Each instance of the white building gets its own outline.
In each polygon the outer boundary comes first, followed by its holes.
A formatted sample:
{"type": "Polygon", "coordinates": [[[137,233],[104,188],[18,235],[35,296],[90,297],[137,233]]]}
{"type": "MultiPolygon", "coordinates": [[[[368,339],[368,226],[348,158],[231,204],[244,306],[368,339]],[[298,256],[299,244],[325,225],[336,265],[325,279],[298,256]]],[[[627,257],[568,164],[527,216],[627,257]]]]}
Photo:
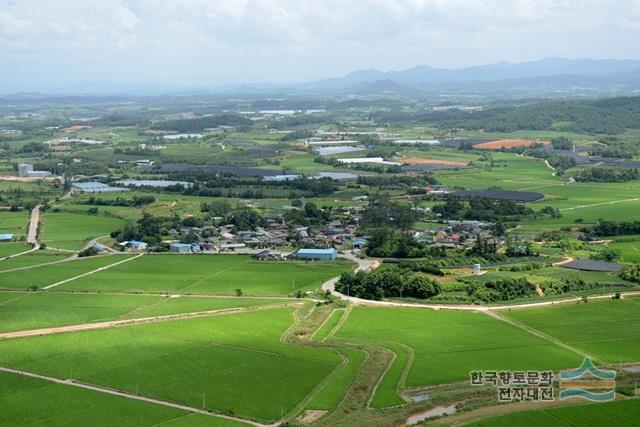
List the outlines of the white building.
{"type": "Polygon", "coordinates": [[[357,164],[368,163],[386,165],[399,166],[403,163],[389,161],[385,161],[383,157],[366,157],[364,158],[346,158],[338,159],[339,162],[347,164],[357,164]]]}
{"type": "Polygon", "coordinates": [[[35,171],[32,164],[23,163],[18,165],[18,174],[20,177],[24,177],[43,178],[48,177],[52,175],[49,171],[35,171]]]}

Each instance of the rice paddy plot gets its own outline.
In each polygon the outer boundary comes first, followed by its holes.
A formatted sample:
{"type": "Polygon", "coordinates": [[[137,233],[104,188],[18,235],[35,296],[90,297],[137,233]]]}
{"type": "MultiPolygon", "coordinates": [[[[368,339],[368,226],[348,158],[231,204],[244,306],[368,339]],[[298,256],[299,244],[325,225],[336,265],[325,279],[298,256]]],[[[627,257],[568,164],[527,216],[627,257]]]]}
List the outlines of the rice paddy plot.
{"type": "Polygon", "coordinates": [[[64,289],[87,290],[169,292],[225,294],[235,294],[238,288],[245,295],[288,295],[296,291],[304,291],[320,287],[323,282],[349,269],[351,264],[342,261],[322,262],[300,262],[296,261],[276,262],[253,261],[249,255],[148,255],[64,285],[64,289]]]}
{"type": "Polygon", "coordinates": [[[205,400],[208,409],[266,421],[272,421],[289,412],[342,363],[340,357],[330,349],[286,345],[280,338],[293,322],[293,310],[287,308],[265,311],[153,323],[108,329],[0,341],[0,353],[8,366],[57,377],[72,378],[85,382],[138,393],[145,396],[202,407],[205,400]]]}
{"type": "Polygon", "coordinates": [[[339,350],[347,359],[347,363],[339,369],[331,379],[313,399],[307,405],[306,409],[325,410],[330,410],[336,407],[345,393],[351,382],[355,377],[365,357],[365,353],[359,349],[343,347],[339,350]]]}
{"type": "Polygon", "coordinates": [[[0,272],[0,288],[7,289],[25,289],[33,287],[43,288],[49,285],[60,282],[117,262],[130,258],[128,255],[106,255],[87,258],[80,258],[75,260],[48,265],[36,266],[32,268],[14,271],[0,272]]]}
{"type": "Polygon", "coordinates": [[[598,426],[610,425],[615,426],[631,426],[636,425],[640,416],[640,400],[635,399],[619,400],[603,403],[590,403],[561,407],[525,411],[487,418],[467,425],[477,427],[509,427],[514,426],[533,427],[598,426]]]}
{"type": "Polygon", "coordinates": [[[640,298],[629,298],[621,300],[592,301],[586,304],[569,304],[523,310],[514,310],[503,314],[509,317],[591,354],[610,363],[633,362],[640,360],[640,347],[637,342],[640,337],[640,298]]]}
{"type": "Polygon", "coordinates": [[[120,295],[50,292],[0,292],[0,332],[5,332],[98,322],[110,320],[140,318],[237,308],[286,303],[291,300],[264,300],[245,298],[222,298],[188,297],[177,298],[160,296],[136,295],[120,295]]]}
{"type": "Polygon", "coordinates": [[[31,248],[23,243],[14,242],[9,243],[0,243],[0,259],[12,255],[27,251],[31,248]]]}
{"type": "MultiPolygon", "coordinates": [[[[70,254],[65,252],[40,250],[14,257],[0,260],[0,272],[3,271],[34,266],[58,261],[69,258],[70,254]]],[[[2,283],[2,276],[0,276],[0,287],[2,283]]]]}
{"type": "Polygon", "coordinates": [[[62,249],[77,250],[81,249],[85,241],[97,237],[107,235],[121,227],[125,222],[117,217],[112,217],[93,215],[85,215],[65,212],[65,213],[46,212],[41,219],[43,226],[43,230],[39,236],[40,240],[48,246],[62,249]]]}
{"type": "Polygon", "coordinates": [[[623,237],[619,237],[615,238],[612,242],[607,245],[608,249],[619,251],[621,255],[621,260],[628,263],[632,262],[636,263],[640,262],[640,236],[627,236],[623,237]]]}
{"type": "Polygon", "coordinates": [[[25,211],[13,212],[8,212],[4,211],[0,213],[0,234],[14,234],[14,237],[18,238],[26,235],[26,231],[29,220],[29,212],[25,211]]]}
{"type": "Polygon", "coordinates": [[[0,425],[11,426],[35,426],[64,427],[78,425],[131,427],[174,426],[195,427],[199,426],[218,427],[226,427],[245,426],[246,424],[189,412],[159,405],[55,383],[10,373],[0,372],[0,399],[2,406],[0,413],[0,425]]]}
{"type": "MultiPolygon", "coordinates": [[[[338,332],[335,339],[339,341],[362,343],[390,347],[399,345],[414,358],[407,374],[405,386],[414,387],[453,382],[468,379],[470,371],[491,369],[500,370],[555,369],[576,366],[581,360],[580,356],[513,326],[482,313],[470,312],[440,311],[414,308],[370,308],[359,307],[353,309],[347,321],[338,332]]],[[[378,392],[385,392],[381,386],[378,392]]],[[[396,372],[397,378],[402,377],[396,372]]]]}

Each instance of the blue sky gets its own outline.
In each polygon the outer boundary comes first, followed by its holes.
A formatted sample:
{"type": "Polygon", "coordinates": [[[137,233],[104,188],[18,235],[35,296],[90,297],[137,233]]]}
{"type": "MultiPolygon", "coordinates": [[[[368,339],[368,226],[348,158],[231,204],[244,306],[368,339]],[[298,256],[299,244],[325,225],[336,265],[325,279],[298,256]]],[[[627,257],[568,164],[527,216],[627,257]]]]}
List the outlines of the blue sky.
{"type": "Polygon", "coordinates": [[[358,68],[401,69],[421,64],[450,68],[482,64],[504,60],[518,62],[556,56],[572,58],[640,58],[640,0],[234,0],[0,0],[0,90],[4,92],[65,87],[84,81],[137,85],[210,86],[231,82],[297,82],[341,75],[358,68]]]}

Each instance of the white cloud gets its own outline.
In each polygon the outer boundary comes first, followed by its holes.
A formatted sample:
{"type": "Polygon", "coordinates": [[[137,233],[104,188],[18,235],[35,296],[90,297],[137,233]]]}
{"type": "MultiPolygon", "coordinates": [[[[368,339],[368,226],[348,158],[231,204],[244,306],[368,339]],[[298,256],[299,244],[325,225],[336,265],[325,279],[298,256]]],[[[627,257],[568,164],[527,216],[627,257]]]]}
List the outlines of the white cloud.
{"type": "MultiPolygon", "coordinates": [[[[437,66],[463,66],[502,60],[528,60],[546,56],[599,57],[638,57],[640,53],[640,0],[75,0],[22,0],[0,3],[0,57],[20,57],[22,67],[50,67],[53,76],[59,57],[95,74],[91,79],[123,77],[133,80],[161,79],[185,79],[202,82],[237,80],[302,80],[328,75],[337,75],[355,68],[370,67],[397,69],[424,63],[437,66]]],[[[60,78],[87,78],[69,66],[60,78]]]]}

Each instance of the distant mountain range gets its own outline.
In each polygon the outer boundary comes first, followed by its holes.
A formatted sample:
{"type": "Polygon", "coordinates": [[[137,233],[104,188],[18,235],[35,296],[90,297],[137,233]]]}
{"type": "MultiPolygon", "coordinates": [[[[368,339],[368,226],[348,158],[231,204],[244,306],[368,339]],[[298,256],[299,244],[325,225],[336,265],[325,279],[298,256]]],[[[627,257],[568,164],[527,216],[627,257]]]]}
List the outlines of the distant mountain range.
{"type": "MultiPolygon", "coordinates": [[[[72,87],[51,91],[50,94],[78,94],[101,95],[112,94],[129,95],[219,93],[254,94],[289,93],[376,95],[410,96],[430,92],[462,91],[466,93],[495,94],[507,96],[525,93],[531,95],[547,96],[564,92],[590,94],[640,94],[640,60],[546,58],[536,61],[517,63],[503,62],[457,69],[434,68],[425,64],[403,70],[385,72],[373,69],[356,70],[340,77],[302,83],[283,84],[267,83],[230,83],[214,86],[189,87],[113,85],[95,82],[80,83],[72,87]]],[[[38,98],[41,94],[14,94],[13,97],[38,98]]]]}
{"type": "Polygon", "coordinates": [[[315,91],[352,92],[357,93],[393,92],[400,94],[409,90],[488,90],[516,88],[540,88],[559,89],[577,86],[584,87],[605,88],[615,86],[625,86],[640,88],[640,60],[614,60],[547,58],[537,61],[518,63],[502,62],[458,69],[444,69],[421,65],[405,70],[384,72],[372,69],[354,71],[342,77],[326,79],[302,84],[298,88],[315,91]]]}

